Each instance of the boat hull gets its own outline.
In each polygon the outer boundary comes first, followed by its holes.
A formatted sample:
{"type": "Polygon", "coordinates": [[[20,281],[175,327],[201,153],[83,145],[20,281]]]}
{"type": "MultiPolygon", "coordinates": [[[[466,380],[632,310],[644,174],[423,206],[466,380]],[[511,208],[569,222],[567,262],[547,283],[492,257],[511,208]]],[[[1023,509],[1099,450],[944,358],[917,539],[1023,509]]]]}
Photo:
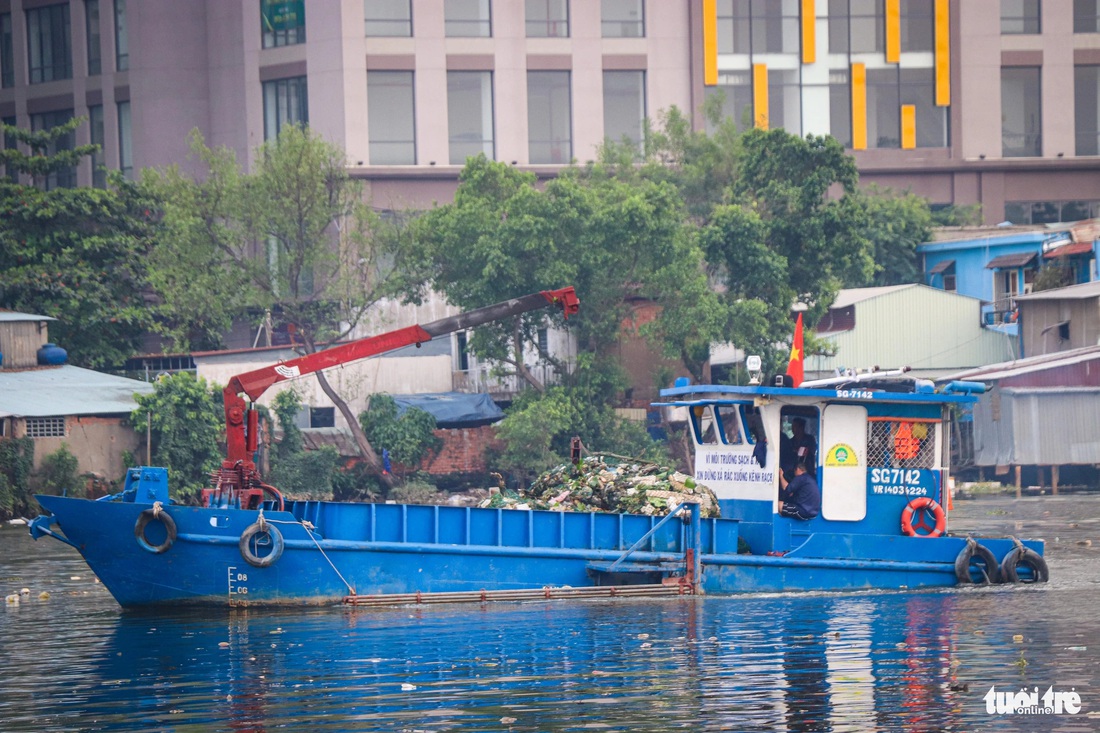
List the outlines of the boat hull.
{"type": "MultiPolygon", "coordinates": [[[[162,552],[153,551],[165,542],[163,522],[146,520],[144,547],[134,530],[152,504],[43,496],[38,498],[68,541],[74,545],[121,606],[131,608],[189,605],[226,606],[335,604],[351,596],[425,597],[432,593],[467,600],[525,590],[670,583],[706,594],[948,587],[957,584],[953,562],[967,541],[953,537],[922,539],[902,536],[810,534],[783,555],[738,554],[738,521],[703,520],[697,531],[678,519],[658,527],[660,518],[626,515],[319,502],[295,503],[285,511],[264,510],[264,520],[283,537],[283,552],[267,568],[250,565],[240,546],[241,535],[261,517],[258,511],[175,506],[166,506],[177,534],[162,552]],[[690,554],[700,557],[700,575],[692,579],[690,554]],[[625,559],[623,553],[640,540],[642,545],[625,559]],[[608,573],[613,562],[624,563],[608,573]]],[[[1010,540],[981,540],[1000,559],[1014,546],[1010,540]]],[[[1028,546],[1042,552],[1042,543],[1028,542],[1028,546]]]]}

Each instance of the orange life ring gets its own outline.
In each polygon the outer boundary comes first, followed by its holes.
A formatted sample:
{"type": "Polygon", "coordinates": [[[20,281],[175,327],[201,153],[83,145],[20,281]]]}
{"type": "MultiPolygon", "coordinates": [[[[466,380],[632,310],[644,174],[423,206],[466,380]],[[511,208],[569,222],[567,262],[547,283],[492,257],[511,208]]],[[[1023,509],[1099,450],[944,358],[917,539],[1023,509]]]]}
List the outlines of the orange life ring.
{"type": "Polygon", "coordinates": [[[908,536],[932,538],[942,536],[946,528],[946,514],[942,506],[929,497],[918,497],[910,502],[903,511],[901,517],[901,528],[903,533],[908,536]],[[935,519],[935,526],[931,527],[925,521],[925,510],[931,511],[935,519]],[[915,525],[913,521],[914,515],[919,511],[921,512],[915,525]],[[927,531],[923,535],[917,531],[918,528],[927,531]]]}

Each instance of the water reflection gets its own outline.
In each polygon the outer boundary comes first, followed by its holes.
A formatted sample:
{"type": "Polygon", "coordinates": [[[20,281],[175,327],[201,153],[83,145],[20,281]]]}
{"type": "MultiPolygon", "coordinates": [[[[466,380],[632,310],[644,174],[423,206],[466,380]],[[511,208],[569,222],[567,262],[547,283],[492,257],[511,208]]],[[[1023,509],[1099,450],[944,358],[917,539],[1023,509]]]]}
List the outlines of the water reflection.
{"type": "MultiPolygon", "coordinates": [[[[1088,713],[1099,705],[1100,622],[1082,611],[1100,600],[1094,552],[1073,539],[1053,546],[1049,586],[931,592],[533,603],[509,605],[275,612],[247,610],[158,615],[122,614],[70,549],[33,543],[20,532],[0,529],[0,577],[5,595],[18,585],[33,589],[27,600],[0,612],[0,717],[6,730],[410,730],[433,731],[708,730],[787,731],[1090,730],[1098,723],[1088,713]],[[993,684],[999,689],[1077,689],[1085,707],[1078,716],[989,716],[982,698],[993,684]]],[[[1049,534],[1062,533],[1049,513],[1063,504],[1036,504],[1033,519],[1017,505],[993,502],[973,509],[972,524],[1039,521],[1050,523],[1049,534]]],[[[1100,517],[1100,500],[1083,507],[1100,517]]],[[[1080,501],[1071,511],[1081,520],[1080,501]]]]}

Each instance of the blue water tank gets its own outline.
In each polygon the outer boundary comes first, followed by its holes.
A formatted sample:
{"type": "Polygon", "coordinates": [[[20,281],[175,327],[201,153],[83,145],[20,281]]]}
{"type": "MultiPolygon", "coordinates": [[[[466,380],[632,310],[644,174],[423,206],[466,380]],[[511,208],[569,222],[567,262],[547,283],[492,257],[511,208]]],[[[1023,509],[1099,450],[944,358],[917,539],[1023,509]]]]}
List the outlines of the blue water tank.
{"type": "Polygon", "coordinates": [[[53,366],[66,364],[67,358],[67,354],[66,350],[52,343],[47,343],[40,348],[37,352],[37,360],[39,365],[49,365],[53,366]]]}

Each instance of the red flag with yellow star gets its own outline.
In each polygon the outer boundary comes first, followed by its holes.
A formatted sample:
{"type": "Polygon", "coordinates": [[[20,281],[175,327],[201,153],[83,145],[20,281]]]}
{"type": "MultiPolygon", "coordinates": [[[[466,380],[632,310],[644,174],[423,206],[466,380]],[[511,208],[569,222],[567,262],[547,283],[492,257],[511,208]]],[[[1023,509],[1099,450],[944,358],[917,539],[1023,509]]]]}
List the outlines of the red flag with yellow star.
{"type": "Polygon", "coordinates": [[[786,373],[792,378],[793,386],[797,387],[801,384],[804,378],[803,326],[802,314],[799,313],[796,324],[790,357],[786,373]]]}

